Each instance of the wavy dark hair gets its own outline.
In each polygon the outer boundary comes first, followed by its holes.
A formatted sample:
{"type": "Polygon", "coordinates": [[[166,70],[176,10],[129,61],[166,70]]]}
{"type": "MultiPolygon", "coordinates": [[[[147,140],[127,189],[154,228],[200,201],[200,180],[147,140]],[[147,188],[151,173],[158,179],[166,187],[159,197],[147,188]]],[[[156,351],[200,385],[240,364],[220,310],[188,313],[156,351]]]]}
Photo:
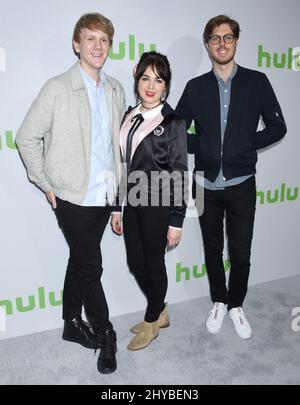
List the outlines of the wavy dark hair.
{"type": "Polygon", "coordinates": [[[151,67],[156,74],[165,82],[166,88],[166,94],[165,98],[166,100],[170,92],[171,80],[172,75],[170,65],[167,57],[164,55],[155,51],[150,51],[152,52],[147,52],[143,53],[137,66],[136,71],[134,77],[134,92],[137,102],[139,99],[138,84],[140,79],[148,67],[151,67]]]}

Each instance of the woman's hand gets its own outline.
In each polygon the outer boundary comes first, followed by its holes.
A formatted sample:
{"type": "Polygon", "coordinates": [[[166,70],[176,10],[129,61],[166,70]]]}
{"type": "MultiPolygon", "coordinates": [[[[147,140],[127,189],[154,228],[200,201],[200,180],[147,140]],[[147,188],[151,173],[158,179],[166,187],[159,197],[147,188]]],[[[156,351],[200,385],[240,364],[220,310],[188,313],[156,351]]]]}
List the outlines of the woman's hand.
{"type": "Polygon", "coordinates": [[[122,217],[121,213],[113,213],[111,219],[111,223],[112,229],[115,234],[119,235],[119,236],[123,234],[122,223],[122,217]]]}
{"type": "Polygon", "coordinates": [[[169,248],[173,248],[177,246],[178,245],[181,238],[182,233],[182,229],[177,229],[171,228],[169,227],[167,235],[168,245],[169,248]]]}

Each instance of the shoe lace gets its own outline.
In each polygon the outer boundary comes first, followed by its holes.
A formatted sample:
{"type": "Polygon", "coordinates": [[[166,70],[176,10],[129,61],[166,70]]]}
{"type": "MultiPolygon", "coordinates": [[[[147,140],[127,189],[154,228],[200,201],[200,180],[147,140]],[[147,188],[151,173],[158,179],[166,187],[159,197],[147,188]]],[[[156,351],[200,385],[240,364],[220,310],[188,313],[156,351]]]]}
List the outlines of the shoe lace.
{"type": "Polygon", "coordinates": [[[244,325],[246,322],[246,318],[244,313],[241,307],[238,308],[238,313],[241,325],[244,325]]]}
{"type": "Polygon", "coordinates": [[[114,353],[114,345],[111,338],[109,339],[104,339],[103,349],[103,354],[104,358],[107,357],[111,357],[114,353]]]}
{"type": "Polygon", "coordinates": [[[217,318],[219,313],[220,313],[221,309],[218,303],[215,303],[213,307],[209,312],[209,315],[213,314],[213,319],[216,319],[217,318]]]}
{"type": "MultiPolygon", "coordinates": [[[[101,348],[101,355],[105,358],[109,358],[114,355],[114,346],[115,342],[114,341],[114,337],[108,332],[104,332],[104,333],[100,338],[100,336],[98,337],[102,340],[100,350],[101,348]]],[[[96,354],[98,349],[95,349],[94,352],[94,357],[96,354]]]]}

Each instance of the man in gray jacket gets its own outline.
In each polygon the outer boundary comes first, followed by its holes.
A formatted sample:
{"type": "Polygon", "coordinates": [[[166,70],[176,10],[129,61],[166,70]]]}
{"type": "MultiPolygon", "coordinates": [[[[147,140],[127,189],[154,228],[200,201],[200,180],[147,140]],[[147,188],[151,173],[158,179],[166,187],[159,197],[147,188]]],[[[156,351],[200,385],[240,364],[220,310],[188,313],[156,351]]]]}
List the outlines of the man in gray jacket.
{"type": "Polygon", "coordinates": [[[102,70],[112,42],[114,29],[110,20],[98,13],[92,13],[81,16],[75,27],[73,37],[73,49],[80,60],[66,72],[47,81],[29,110],[22,125],[17,134],[16,141],[30,178],[46,195],[53,208],[70,249],[70,255],[64,284],[63,307],[64,330],[62,339],[78,343],[88,348],[101,349],[97,365],[100,373],[110,373],[116,370],[116,334],[110,321],[107,303],[100,279],[103,271],[100,242],[110,215],[111,209],[108,203],[112,200],[118,185],[119,161],[119,128],[125,109],[125,99],[123,89],[119,82],[105,74],[102,70]],[[83,306],[90,325],[83,321],[81,316],[83,306]]]}

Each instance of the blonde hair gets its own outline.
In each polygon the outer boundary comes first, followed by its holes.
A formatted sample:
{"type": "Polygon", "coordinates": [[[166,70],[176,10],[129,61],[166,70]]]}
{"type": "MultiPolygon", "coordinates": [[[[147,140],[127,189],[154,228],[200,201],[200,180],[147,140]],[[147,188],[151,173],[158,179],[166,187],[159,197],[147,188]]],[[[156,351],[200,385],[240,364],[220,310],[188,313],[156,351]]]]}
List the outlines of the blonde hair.
{"type": "Polygon", "coordinates": [[[81,16],[75,26],[73,34],[73,41],[80,43],[80,35],[81,31],[85,28],[92,30],[96,30],[97,29],[102,31],[109,36],[110,47],[112,44],[114,33],[114,28],[112,22],[104,16],[98,13],[89,13],[81,16]]]}

